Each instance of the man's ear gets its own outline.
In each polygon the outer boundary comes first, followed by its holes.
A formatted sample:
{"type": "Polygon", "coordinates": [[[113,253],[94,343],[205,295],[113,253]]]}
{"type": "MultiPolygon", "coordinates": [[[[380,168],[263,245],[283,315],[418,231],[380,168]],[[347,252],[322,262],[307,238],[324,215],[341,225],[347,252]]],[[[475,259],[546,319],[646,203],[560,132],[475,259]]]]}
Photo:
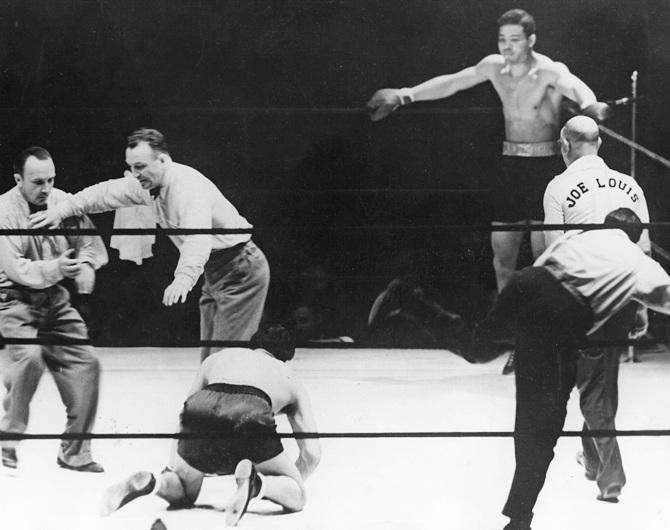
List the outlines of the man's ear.
{"type": "Polygon", "coordinates": [[[20,174],[16,173],[13,174],[16,183],[19,184],[21,184],[22,180],[22,176],[20,174]]]}
{"type": "Polygon", "coordinates": [[[535,46],[536,42],[537,39],[536,34],[531,34],[528,39],[529,43],[529,45],[532,49],[535,46]]]}

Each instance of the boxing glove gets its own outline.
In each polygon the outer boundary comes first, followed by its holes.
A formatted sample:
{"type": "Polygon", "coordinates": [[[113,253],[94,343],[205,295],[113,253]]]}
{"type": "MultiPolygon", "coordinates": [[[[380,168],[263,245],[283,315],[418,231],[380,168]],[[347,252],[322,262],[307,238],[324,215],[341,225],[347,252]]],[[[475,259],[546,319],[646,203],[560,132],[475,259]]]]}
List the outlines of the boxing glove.
{"type": "Polygon", "coordinates": [[[372,121],[378,121],[386,117],[400,106],[413,102],[413,97],[410,88],[394,89],[386,88],[375,92],[366,105],[366,109],[372,121]]]}

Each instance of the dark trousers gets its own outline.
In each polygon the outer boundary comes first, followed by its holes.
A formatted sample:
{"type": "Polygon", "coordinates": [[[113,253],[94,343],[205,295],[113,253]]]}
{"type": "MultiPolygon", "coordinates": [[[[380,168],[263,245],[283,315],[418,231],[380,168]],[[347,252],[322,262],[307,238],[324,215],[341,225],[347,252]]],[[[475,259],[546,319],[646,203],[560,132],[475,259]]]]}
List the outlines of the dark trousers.
{"type": "Polygon", "coordinates": [[[510,491],[503,513],[512,519],[520,521],[531,521],[536,500],[544,483],[555,445],[563,427],[568,399],[576,379],[578,349],[583,343],[586,332],[592,324],[591,309],[569,292],[544,267],[528,267],[516,273],[500,294],[493,308],[484,321],[479,324],[477,334],[484,340],[502,336],[509,330],[513,333],[516,345],[516,411],[514,439],[516,467],[510,491]]]}
{"type": "MultiPolygon", "coordinates": [[[[580,397],[580,405],[584,420],[583,431],[596,430],[615,430],[615,418],[618,406],[618,379],[620,356],[626,351],[626,346],[615,345],[593,346],[583,351],[578,364],[577,381],[580,397]]],[[[608,488],[615,485],[623,486],[626,480],[619,448],[616,437],[598,437],[586,436],[581,438],[587,471],[594,474],[601,492],[605,494],[608,488]]],[[[634,321],[637,304],[631,303],[614,315],[598,330],[590,338],[596,340],[605,340],[626,339],[634,321]]]]}

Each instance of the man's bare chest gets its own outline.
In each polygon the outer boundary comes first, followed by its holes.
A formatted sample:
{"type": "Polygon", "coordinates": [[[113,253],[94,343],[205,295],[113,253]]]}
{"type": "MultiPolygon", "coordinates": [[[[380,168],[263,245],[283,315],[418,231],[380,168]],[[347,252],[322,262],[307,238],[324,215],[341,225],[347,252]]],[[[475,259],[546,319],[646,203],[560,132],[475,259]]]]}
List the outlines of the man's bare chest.
{"type": "Polygon", "coordinates": [[[549,101],[554,91],[552,87],[537,75],[529,74],[516,78],[509,75],[502,74],[493,79],[493,84],[504,106],[511,106],[517,108],[524,108],[529,109],[538,107],[545,101],[549,101]]]}

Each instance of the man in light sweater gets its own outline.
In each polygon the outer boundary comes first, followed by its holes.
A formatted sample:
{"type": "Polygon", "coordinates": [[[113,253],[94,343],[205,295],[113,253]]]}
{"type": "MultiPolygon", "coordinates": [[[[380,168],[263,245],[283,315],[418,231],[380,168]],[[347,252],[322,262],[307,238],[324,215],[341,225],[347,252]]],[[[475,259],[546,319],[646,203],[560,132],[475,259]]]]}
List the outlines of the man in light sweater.
{"type": "MultiPolygon", "coordinates": [[[[100,237],[87,235],[0,235],[0,334],[5,337],[34,340],[36,344],[15,344],[7,346],[10,362],[4,377],[6,392],[3,401],[4,415],[0,421],[0,433],[19,434],[25,432],[29,420],[30,404],[45,369],[50,371],[64,403],[67,415],[66,434],[90,433],[93,428],[98,402],[100,367],[92,345],[66,343],[88,339],[87,327],[79,312],[71,305],[69,291],[60,284],[66,278],[73,280],[79,293],[90,294],[94,288],[96,270],[107,263],[107,252],[100,237]],[[36,339],[47,339],[47,344],[38,344],[36,339]]],[[[34,146],[23,150],[14,161],[14,176],[16,186],[0,196],[0,229],[28,229],[30,213],[60,204],[68,194],[54,187],[56,172],[52,157],[45,148],[34,146]]],[[[59,467],[84,472],[103,472],[103,467],[92,459],[90,439],[61,440],[57,461],[59,467]]],[[[17,441],[4,441],[2,445],[2,464],[9,468],[18,468],[17,441]]],[[[58,228],[95,228],[88,217],[71,218],[67,214],[58,228]]]]}
{"type": "MultiPolygon", "coordinates": [[[[230,229],[249,229],[253,227],[222,194],[212,182],[194,168],[175,162],[171,158],[163,135],[155,129],[139,129],[129,136],[125,156],[129,170],[124,178],[110,180],[88,187],[46,211],[32,215],[32,228],[54,226],[61,219],[70,215],[108,211],[135,205],[147,205],[153,210],[156,221],[162,228],[201,229],[221,228],[230,229]]],[[[253,242],[249,233],[233,234],[194,234],[169,236],[180,252],[172,283],[164,290],[163,303],[167,306],[183,302],[202,273],[204,278],[200,302],[200,327],[202,340],[247,341],[259,326],[270,280],[269,266],[263,253],[253,242]]],[[[209,355],[211,348],[204,346],[201,351],[202,360],[209,355]]]]}

